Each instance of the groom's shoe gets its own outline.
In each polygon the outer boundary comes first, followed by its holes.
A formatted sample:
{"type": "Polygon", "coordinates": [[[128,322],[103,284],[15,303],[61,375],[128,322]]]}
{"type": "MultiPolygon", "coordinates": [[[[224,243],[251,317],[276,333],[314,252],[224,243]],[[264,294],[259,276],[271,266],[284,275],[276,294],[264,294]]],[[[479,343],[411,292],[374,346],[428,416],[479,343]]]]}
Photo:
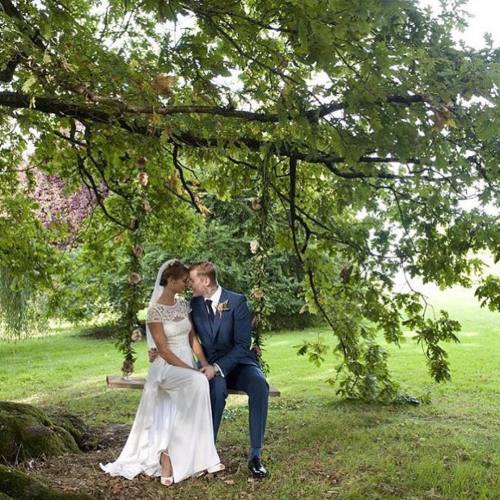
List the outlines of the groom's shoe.
{"type": "Polygon", "coordinates": [[[262,463],[260,458],[256,457],[253,458],[248,461],[248,467],[251,473],[254,478],[263,478],[267,477],[268,473],[266,469],[262,463]]]}

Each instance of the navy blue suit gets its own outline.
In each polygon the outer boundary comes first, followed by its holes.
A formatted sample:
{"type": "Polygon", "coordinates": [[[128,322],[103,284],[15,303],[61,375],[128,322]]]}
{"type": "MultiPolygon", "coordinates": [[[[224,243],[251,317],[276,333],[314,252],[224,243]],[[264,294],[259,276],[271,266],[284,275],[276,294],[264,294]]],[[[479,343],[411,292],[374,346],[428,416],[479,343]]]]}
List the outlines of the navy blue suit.
{"type": "Polygon", "coordinates": [[[257,361],[254,352],[250,350],[251,342],[251,315],[245,296],[222,288],[219,304],[227,302],[226,311],[222,312],[217,311],[213,322],[209,317],[208,311],[203,297],[193,297],[191,301],[192,319],[209,364],[217,363],[224,375],[214,377],[210,382],[210,392],[214,432],[216,439],[222,416],[229,388],[244,391],[249,395],[249,417],[250,439],[251,448],[256,449],[262,448],[267,415],[269,387],[257,361]]]}

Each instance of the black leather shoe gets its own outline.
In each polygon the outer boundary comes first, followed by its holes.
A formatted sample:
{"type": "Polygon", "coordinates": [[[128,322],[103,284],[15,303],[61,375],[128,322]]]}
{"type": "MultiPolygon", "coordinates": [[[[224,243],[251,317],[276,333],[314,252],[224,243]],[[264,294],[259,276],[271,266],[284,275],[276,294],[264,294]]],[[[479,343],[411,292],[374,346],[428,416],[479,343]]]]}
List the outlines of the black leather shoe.
{"type": "Polygon", "coordinates": [[[267,477],[268,473],[266,469],[263,465],[260,458],[255,457],[255,458],[250,459],[248,463],[248,467],[251,473],[254,478],[259,478],[261,479],[267,477]]]}

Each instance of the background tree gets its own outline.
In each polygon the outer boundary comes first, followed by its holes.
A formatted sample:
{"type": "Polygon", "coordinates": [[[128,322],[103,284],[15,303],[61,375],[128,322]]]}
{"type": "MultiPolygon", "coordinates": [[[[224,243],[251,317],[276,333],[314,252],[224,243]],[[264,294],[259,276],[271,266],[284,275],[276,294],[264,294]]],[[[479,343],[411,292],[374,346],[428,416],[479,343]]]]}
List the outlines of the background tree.
{"type": "MultiPolygon", "coordinates": [[[[115,246],[103,246],[118,255],[122,252],[117,231],[129,228],[137,206],[132,203],[138,160],[145,157],[150,211],[143,231],[169,231],[181,254],[199,219],[209,216],[208,199],[236,200],[255,192],[248,206],[258,203],[264,181],[273,228],[272,243],[282,251],[295,253],[311,310],[323,316],[338,340],[336,348],[342,359],[336,380],[342,393],[368,399],[394,397],[395,387],[386,368],[386,355],[376,341],[375,331],[381,330],[388,341],[399,343],[403,328],[412,328],[422,346],[435,380],[450,378],[442,342],[455,339],[459,325],[443,313],[433,317],[420,293],[397,293],[392,288],[398,271],[446,287],[455,284],[470,285],[470,275],[483,267],[476,254],[485,249],[500,258],[498,220],[493,214],[498,203],[499,183],[498,111],[499,51],[488,42],[484,49],[456,48],[451,31],[464,22],[459,1],[450,2],[436,19],[411,0],[374,1],[193,1],[95,2],[91,0],[33,2],[0,0],[3,45],[0,51],[0,134],[8,139],[2,153],[2,175],[17,192],[17,166],[29,143],[35,146],[30,161],[74,186],[83,184],[93,191],[103,219],[92,231],[115,233],[115,246]],[[109,195],[99,196],[103,185],[109,195]]],[[[498,281],[490,277],[477,291],[486,305],[498,307],[498,281]]],[[[307,342],[300,350],[320,362],[326,347],[307,342]]]]}

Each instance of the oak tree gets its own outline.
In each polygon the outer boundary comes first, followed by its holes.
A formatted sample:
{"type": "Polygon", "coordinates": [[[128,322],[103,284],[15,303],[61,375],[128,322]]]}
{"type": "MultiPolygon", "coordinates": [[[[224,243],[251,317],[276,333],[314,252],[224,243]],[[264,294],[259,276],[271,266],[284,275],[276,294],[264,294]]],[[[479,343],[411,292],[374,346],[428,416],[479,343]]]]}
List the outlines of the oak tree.
{"type": "MultiPolygon", "coordinates": [[[[85,186],[92,191],[101,214],[117,230],[127,231],[132,270],[139,265],[141,228],[173,225],[177,241],[189,236],[190,227],[176,222],[189,206],[202,217],[208,216],[207,196],[223,200],[247,199],[250,213],[256,214],[256,270],[265,275],[265,256],[274,245],[294,253],[303,270],[309,308],[321,315],[332,329],[341,361],[335,380],[342,394],[369,399],[390,399],[396,393],[377,334],[397,345],[404,329],[411,329],[422,346],[432,375],[437,381],[450,378],[443,342],[457,340],[459,325],[444,312],[433,315],[419,291],[403,293],[393,290],[397,272],[445,287],[471,284],[471,275],[482,270],[479,252],[490,251],[497,261],[500,256],[498,217],[500,116],[497,97],[500,83],[499,51],[487,38],[481,50],[455,44],[452,31],[463,24],[462,1],[449,1],[437,17],[413,0],[141,0],[60,0],[0,0],[0,106],[2,218],[11,214],[5,200],[17,197],[20,189],[18,170],[30,148],[29,164],[61,178],[75,191],[85,186]]],[[[486,276],[476,292],[483,304],[499,310],[499,278],[486,276]]],[[[305,342],[299,351],[319,363],[327,348],[320,342],[305,342]]],[[[18,236],[13,229],[11,238],[2,236],[2,255],[18,236]]],[[[265,300],[265,283],[256,287],[254,301],[265,300]]]]}

